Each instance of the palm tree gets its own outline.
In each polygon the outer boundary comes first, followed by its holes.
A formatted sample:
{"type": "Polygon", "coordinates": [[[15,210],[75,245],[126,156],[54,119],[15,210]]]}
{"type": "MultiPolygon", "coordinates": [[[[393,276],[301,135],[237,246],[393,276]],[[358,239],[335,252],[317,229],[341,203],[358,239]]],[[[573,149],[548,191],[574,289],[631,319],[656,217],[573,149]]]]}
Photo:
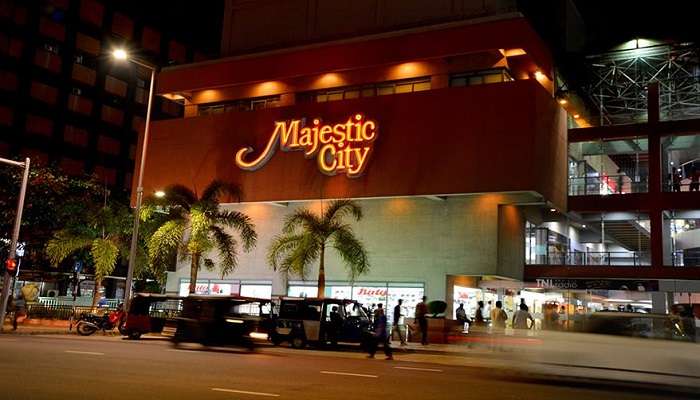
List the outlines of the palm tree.
{"type": "Polygon", "coordinates": [[[210,183],[199,196],[187,187],[180,185],[172,185],[164,190],[165,195],[161,198],[153,197],[146,199],[141,218],[147,221],[156,221],[152,236],[147,240],[148,255],[152,270],[164,271],[178,253],[181,259],[189,259],[191,263],[189,293],[194,294],[198,273],[202,265],[211,271],[216,267],[214,261],[205,255],[215,249],[220,255],[220,270],[222,278],[234,270],[238,263],[238,241],[224,228],[231,228],[237,231],[243,243],[243,250],[248,251],[255,246],[258,237],[249,216],[237,211],[225,211],[220,208],[219,197],[223,195],[239,196],[240,192],[237,186],[217,180],[210,183]]]}
{"type": "Polygon", "coordinates": [[[286,273],[293,273],[305,278],[311,264],[319,260],[318,291],[318,297],[324,297],[325,287],[325,255],[327,246],[332,246],[344,262],[350,277],[353,281],[359,275],[367,273],[370,267],[367,252],[362,243],[355,235],[350,225],[344,222],[345,217],[351,216],[358,222],[362,217],[361,207],[351,200],[336,200],[330,203],[329,207],[318,215],[307,209],[300,209],[288,216],[284,224],[282,234],[276,237],[271,244],[268,253],[268,261],[275,270],[279,269],[286,273]]]}
{"type": "Polygon", "coordinates": [[[120,257],[126,261],[128,254],[128,239],[131,226],[131,217],[128,208],[124,205],[114,202],[107,203],[106,198],[104,204],[98,208],[88,208],[84,214],[78,216],[69,224],[62,229],[54,232],[45,249],[46,254],[53,265],[58,265],[72,255],[82,250],[88,253],[94,267],[95,283],[93,293],[92,307],[95,307],[99,299],[99,292],[104,278],[113,272],[120,257]]]}

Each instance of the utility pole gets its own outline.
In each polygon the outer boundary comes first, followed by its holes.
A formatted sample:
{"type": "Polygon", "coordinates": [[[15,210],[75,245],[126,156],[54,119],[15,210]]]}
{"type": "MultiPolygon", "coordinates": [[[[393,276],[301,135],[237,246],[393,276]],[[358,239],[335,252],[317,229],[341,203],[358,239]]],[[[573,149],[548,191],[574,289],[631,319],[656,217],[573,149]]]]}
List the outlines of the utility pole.
{"type": "MultiPolygon", "coordinates": [[[[10,246],[8,259],[13,260],[16,256],[17,245],[21,223],[27,184],[29,175],[30,159],[26,158],[24,162],[19,162],[2,158],[0,158],[0,162],[18,167],[24,167],[24,171],[17,207],[13,229],[10,246]]],[[[10,286],[13,281],[7,268],[3,268],[4,272],[3,281],[3,286],[0,299],[0,332],[2,331],[6,314],[7,304],[10,293],[10,286]]]]}

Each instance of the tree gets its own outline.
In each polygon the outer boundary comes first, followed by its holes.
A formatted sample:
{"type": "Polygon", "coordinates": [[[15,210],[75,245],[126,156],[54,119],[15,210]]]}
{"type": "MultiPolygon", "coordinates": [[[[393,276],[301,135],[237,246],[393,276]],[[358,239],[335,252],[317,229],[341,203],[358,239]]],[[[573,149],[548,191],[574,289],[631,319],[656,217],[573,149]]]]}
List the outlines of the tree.
{"type": "Polygon", "coordinates": [[[202,265],[211,271],[216,267],[214,261],[206,256],[210,251],[216,250],[220,257],[219,265],[222,278],[233,271],[238,266],[238,241],[224,228],[231,228],[237,231],[246,252],[255,247],[257,236],[254,226],[249,217],[243,213],[236,211],[227,211],[220,208],[219,199],[222,195],[239,196],[240,192],[236,185],[216,180],[210,183],[199,196],[187,187],[180,185],[172,185],[164,190],[165,195],[161,198],[151,197],[146,199],[141,216],[142,220],[149,222],[154,225],[153,233],[147,241],[148,255],[151,268],[155,271],[164,271],[178,253],[181,259],[190,259],[190,293],[195,293],[198,272],[202,265]]]}
{"type": "Polygon", "coordinates": [[[274,269],[298,275],[305,279],[309,266],[318,260],[319,264],[318,281],[318,296],[323,298],[325,290],[325,258],[326,248],[330,246],[334,248],[344,263],[351,279],[368,272],[370,267],[367,252],[362,243],[355,235],[350,225],[344,222],[345,217],[351,216],[358,222],[362,217],[361,207],[351,200],[336,200],[331,202],[328,208],[319,215],[307,209],[299,209],[287,217],[284,224],[282,234],[273,239],[268,252],[268,261],[274,269]]]}
{"type": "Polygon", "coordinates": [[[113,272],[120,257],[124,260],[128,259],[129,245],[129,235],[132,220],[130,212],[126,206],[118,203],[105,200],[104,204],[98,208],[88,209],[80,214],[76,214],[74,220],[62,229],[56,231],[46,245],[46,253],[53,265],[58,265],[71,256],[82,251],[86,252],[90,256],[88,261],[94,268],[95,283],[93,294],[92,306],[95,307],[99,299],[99,292],[104,278],[113,272]]]}

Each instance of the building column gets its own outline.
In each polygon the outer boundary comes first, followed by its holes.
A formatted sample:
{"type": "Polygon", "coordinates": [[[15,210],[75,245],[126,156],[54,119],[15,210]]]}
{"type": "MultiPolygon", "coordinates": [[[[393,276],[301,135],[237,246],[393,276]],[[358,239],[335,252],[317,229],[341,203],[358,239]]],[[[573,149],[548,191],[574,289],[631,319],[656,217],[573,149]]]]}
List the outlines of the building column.
{"type": "Polygon", "coordinates": [[[659,87],[657,82],[650,82],[648,86],[648,124],[650,128],[648,138],[649,172],[648,191],[650,196],[652,205],[649,211],[651,236],[650,239],[651,263],[652,267],[661,267],[665,265],[664,260],[663,229],[663,212],[659,208],[661,193],[661,182],[662,178],[661,173],[662,168],[661,157],[661,148],[660,137],[657,130],[659,119],[659,87]]]}
{"type": "Polygon", "coordinates": [[[287,286],[288,280],[286,275],[282,273],[275,273],[272,280],[272,297],[281,296],[287,296],[287,286]]]}
{"type": "Polygon", "coordinates": [[[651,292],[652,308],[652,313],[665,314],[667,313],[668,305],[667,300],[668,302],[667,293],[659,291],[657,292],[651,292]]]}

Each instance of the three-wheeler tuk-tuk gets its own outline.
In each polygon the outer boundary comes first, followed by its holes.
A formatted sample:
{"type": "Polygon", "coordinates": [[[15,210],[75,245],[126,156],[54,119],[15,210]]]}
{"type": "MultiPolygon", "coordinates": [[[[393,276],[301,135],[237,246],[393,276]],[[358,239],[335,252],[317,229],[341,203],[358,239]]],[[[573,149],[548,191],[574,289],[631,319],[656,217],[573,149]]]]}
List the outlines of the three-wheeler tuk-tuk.
{"type": "Polygon", "coordinates": [[[161,333],[167,320],[179,315],[181,308],[181,301],[183,297],[176,295],[170,295],[146,293],[137,293],[130,302],[123,333],[131,339],[139,339],[142,334],[151,333],[161,333]]]}
{"type": "Polygon", "coordinates": [[[254,347],[255,343],[268,340],[271,326],[271,300],[237,296],[188,296],[182,300],[182,312],[179,316],[168,321],[164,334],[172,335],[172,340],[176,345],[183,342],[192,342],[202,344],[206,346],[223,345],[232,345],[250,348],[254,347]]]}
{"type": "Polygon", "coordinates": [[[281,297],[278,314],[271,337],[272,342],[277,345],[287,341],[292,347],[302,349],[308,344],[321,346],[328,344],[336,345],[340,342],[365,344],[370,326],[370,321],[360,304],[352,300],[325,298],[301,298],[281,297]]]}

